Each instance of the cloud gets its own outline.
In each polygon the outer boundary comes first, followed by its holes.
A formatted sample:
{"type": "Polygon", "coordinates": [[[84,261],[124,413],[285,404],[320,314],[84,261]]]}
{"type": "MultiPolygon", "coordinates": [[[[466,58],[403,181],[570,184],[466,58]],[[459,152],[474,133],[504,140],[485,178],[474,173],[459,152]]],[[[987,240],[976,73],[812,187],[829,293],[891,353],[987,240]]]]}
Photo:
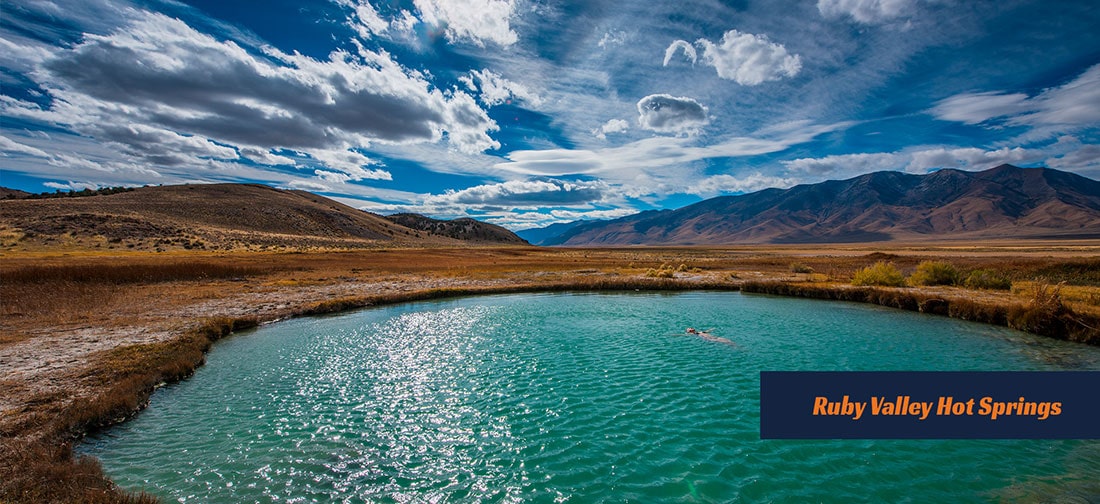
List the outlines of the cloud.
{"type": "Polygon", "coordinates": [[[12,154],[22,154],[42,158],[48,158],[52,156],[44,151],[38,148],[20,143],[4,136],[0,135],[0,152],[12,154]]]}
{"type": "MultiPolygon", "coordinates": [[[[715,68],[720,78],[736,81],[740,85],[755,86],[767,81],[774,81],[786,77],[794,77],[801,71],[801,56],[789,54],[783,45],[771,42],[767,36],[739,32],[738,30],[730,30],[725,33],[720,43],[716,44],[706,39],[699,39],[695,44],[704,50],[701,58],[704,63],[715,68]]],[[[680,44],[676,41],[666,49],[666,63],[671,56],[670,50],[674,52],[676,48],[684,48],[686,43],[680,44]]]]}
{"type": "Polygon", "coordinates": [[[517,42],[519,36],[511,29],[510,20],[515,12],[515,2],[511,0],[413,0],[422,21],[428,24],[442,28],[448,40],[452,42],[467,41],[484,48],[486,42],[490,42],[503,46],[509,46],[517,42]]]}
{"type": "Polygon", "coordinates": [[[799,128],[785,128],[777,134],[757,137],[730,137],[710,145],[697,146],[694,139],[685,137],[652,137],[620,146],[592,150],[576,149],[516,150],[507,155],[509,162],[500,163],[494,166],[502,171],[529,176],[557,176],[579,174],[597,175],[622,180],[647,172],[660,172],[701,160],[753,156],[779,152],[798,144],[808,142],[819,135],[840,130],[852,125],[847,122],[820,125],[803,122],[799,128]]]}
{"type": "Polygon", "coordinates": [[[472,91],[480,91],[479,97],[482,103],[489,106],[494,106],[510,102],[514,99],[523,101],[533,106],[539,106],[543,100],[535,93],[531,91],[524,85],[511,81],[488,69],[481,70],[471,70],[469,75],[458,78],[472,91]]]}
{"type": "Polygon", "coordinates": [[[241,156],[260,164],[271,165],[290,165],[292,166],[297,164],[296,160],[287,156],[274,154],[271,150],[258,147],[246,147],[239,147],[239,152],[241,156]]]}
{"type": "Polygon", "coordinates": [[[602,140],[606,139],[606,135],[610,133],[617,133],[627,131],[629,128],[629,124],[626,120],[620,119],[611,119],[592,132],[596,137],[602,140]]]}
{"type": "Polygon", "coordinates": [[[912,11],[916,4],[916,0],[818,0],[817,7],[820,13],[827,18],[849,17],[857,22],[865,24],[879,24],[902,16],[912,11]]]}
{"type": "Polygon", "coordinates": [[[151,160],[160,165],[184,165],[192,162],[196,159],[212,158],[227,159],[238,159],[238,154],[235,149],[217,144],[203,137],[182,135],[173,131],[141,124],[122,125],[118,124],[106,124],[99,126],[93,126],[89,128],[98,139],[119,144],[126,154],[151,160]]]}
{"type": "Polygon", "coordinates": [[[1028,110],[1027,95],[1019,93],[1010,94],[997,92],[984,92],[980,93],[967,93],[956,95],[940,101],[929,111],[939,119],[970,124],[978,124],[994,118],[1016,115],[1028,110]]]}
{"type": "Polygon", "coordinates": [[[1075,169],[1096,168],[1100,167],[1100,145],[1093,144],[1089,145],[1084,145],[1077,149],[1067,154],[1053,158],[1047,161],[1048,167],[1063,169],[1075,169]]]}
{"type": "Polygon", "coordinates": [[[384,35],[389,29],[390,24],[381,18],[377,10],[367,0],[337,0],[338,4],[351,8],[353,12],[352,16],[349,16],[348,23],[362,38],[369,39],[376,35],[384,35]]]}
{"type": "Polygon", "coordinates": [[[1094,127],[1100,120],[1100,65],[1094,65],[1073,80],[1063,85],[1046,89],[1031,98],[1022,93],[984,92],[959,94],[937,102],[928,112],[942,120],[974,124],[1025,126],[1043,128],[1050,131],[1071,130],[1080,127],[1094,127]]]}
{"type": "Polygon", "coordinates": [[[627,33],[624,31],[609,31],[603,35],[596,45],[602,49],[605,49],[611,46],[624,44],[627,38],[627,33]]]}
{"type": "Polygon", "coordinates": [[[86,189],[92,190],[96,190],[100,187],[98,184],[86,182],[77,182],[69,181],[66,183],[48,182],[44,182],[43,185],[48,188],[66,191],[82,191],[86,189]]]}
{"type": "Polygon", "coordinates": [[[513,181],[475,186],[458,191],[449,191],[444,194],[430,196],[424,200],[427,205],[487,205],[510,206],[562,206],[584,204],[601,200],[608,186],[602,181],[571,181],[556,179],[545,179],[526,181],[513,181]]]}
{"type": "MultiPolygon", "coordinates": [[[[85,34],[83,41],[69,48],[57,50],[29,75],[53,98],[47,107],[0,95],[0,111],[6,115],[46,122],[104,140],[123,144],[127,153],[151,163],[183,161],[180,157],[158,155],[150,138],[159,135],[181,150],[174,154],[230,158],[227,146],[247,146],[257,152],[281,149],[320,152],[380,144],[401,144],[444,141],[461,152],[479,152],[500,147],[488,134],[499,129],[472,97],[462,91],[436,89],[421,72],[404,69],[386,53],[361,49],[357,55],[336,51],[325,61],[298,54],[286,54],[272,48],[252,49],[199,32],[178,19],[143,11],[131,11],[129,24],[105,35],[85,34]]],[[[353,169],[348,175],[368,178],[369,173],[353,169]]]]}
{"type": "Polygon", "coordinates": [[[643,128],[658,132],[673,133],[689,133],[708,123],[707,109],[695,100],[687,97],[675,97],[665,94],[653,94],[645,97],[638,101],[636,107],[639,113],[638,121],[643,128]]]}
{"type": "Polygon", "coordinates": [[[1020,147],[1010,148],[1007,147],[991,151],[977,148],[939,148],[927,149],[909,153],[910,160],[906,167],[906,171],[913,173],[926,173],[932,169],[943,168],[954,168],[972,170],[982,170],[1008,163],[1014,164],[1038,161],[1043,157],[1042,153],[1020,147]]]}
{"type": "Polygon", "coordinates": [[[737,176],[726,174],[721,174],[707,177],[691,185],[687,192],[705,197],[712,197],[719,194],[734,193],[744,193],[753,192],[769,188],[785,188],[793,186],[797,183],[796,179],[766,175],[760,172],[756,172],[743,176],[737,176]]]}
{"type": "Polygon", "coordinates": [[[816,181],[828,178],[848,178],[871,172],[903,169],[907,161],[897,153],[859,153],[857,154],[831,155],[819,158],[802,158],[781,162],[791,174],[807,180],[816,181]]]}
{"type": "Polygon", "coordinates": [[[355,151],[331,149],[333,150],[316,150],[307,152],[311,158],[320,162],[323,166],[339,170],[346,176],[338,179],[331,176],[327,178],[320,173],[314,172],[324,180],[344,182],[349,180],[356,181],[365,179],[380,180],[392,180],[392,175],[388,171],[378,169],[368,170],[364,167],[378,164],[379,162],[355,151]]]}
{"type": "Polygon", "coordinates": [[[1100,121],[1100,64],[1088,68],[1083,74],[1067,84],[1045,90],[1036,97],[1028,101],[1034,110],[1030,113],[1015,119],[1014,123],[1033,125],[1061,125],[1092,126],[1100,121]]]}
{"type": "Polygon", "coordinates": [[[676,52],[682,50],[687,58],[690,59],[693,65],[697,62],[697,54],[695,49],[689,42],[682,40],[675,40],[670,44],[666,50],[663,62],[663,66],[667,66],[676,52]]]}
{"type": "Polygon", "coordinates": [[[903,171],[916,174],[924,174],[937,169],[949,168],[976,171],[992,168],[1004,164],[1027,164],[1039,162],[1062,148],[1025,149],[1020,147],[989,150],[971,147],[944,147],[918,146],[903,151],[883,153],[864,153],[826,156],[819,158],[803,158],[781,162],[787,169],[789,174],[807,182],[814,182],[827,179],[845,179],[876,171],[903,171]]]}

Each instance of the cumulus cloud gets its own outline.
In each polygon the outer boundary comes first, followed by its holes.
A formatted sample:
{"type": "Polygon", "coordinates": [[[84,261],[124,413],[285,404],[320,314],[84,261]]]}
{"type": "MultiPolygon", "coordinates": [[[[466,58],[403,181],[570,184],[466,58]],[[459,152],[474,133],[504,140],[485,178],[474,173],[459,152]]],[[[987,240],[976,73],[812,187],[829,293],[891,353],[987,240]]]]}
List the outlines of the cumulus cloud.
{"type": "Polygon", "coordinates": [[[606,139],[606,135],[610,133],[617,133],[627,131],[629,128],[629,124],[626,120],[620,119],[611,119],[592,132],[596,137],[602,140],[606,139]]]}
{"type": "Polygon", "coordinates": [[[911,12],[917,0],[818,0],[817,7],[820,13],[827,18],[849,17],[857,22],[865,24],[878,24],[895,19],[911,12]]]}
{"type": "Polygon", "coordinates": [[[449,191],[444,194],[426,197],[425,203],[435,205],[487,205],[532,207],[541,205],[562,206],[584,204],[600,200],[608,185],[601,181],[571,181],[556,179],[542,179],[544,180],[513,181],[475,186],[458,191],[449,191]]]}
{"type": "Polygon", "coordinates": [[[428,24],[442,28],[448,40],[453,42],[468,41],[480,47],[484,47],[487,41],[503,46],[513,45],[519,38],[511,28],[510,21],[515,12],[515,2],[511,0],[413,0],[422,21],[428,24]]]}
{"type": "Polygon", "coordinates": [[[694,64],[697,62],[697,54],[695,49],[689,42],[682,40],[674,40],[666,49],[663,62],[663,66],[667,66],[677,51],[683,51],[686,57],[694,64]]]}
{"type": "Polygon", "coordinates": [[[639,115],[638,121],[643,128],[658,132],[673,133],[689,133],[708,123],[707,109],[695,100],[687,97],[676,97],[665,94],[654,94],[642,98],[636,105],[639,115]]]}
{"type": "Polygon", "coordinates": [[[1044,90],[1037,95],[1030,97],[1022,93],[986,92],[960,94],[944,99],[934,105],[928,112],[940,119],[971,124],[986,124],[997,125],[1001,123],[1016,126],[1028,126],[1048,129],[1052,131],[1073,129],[1077,127],[1091,127],[1100,121],[1100,65],[1094,65],[1068,83],[1044,90]]]}
{"type": "Polygon", "coordinates": [[[479,98],[481,102],[489,106],[493,106],[511,102],[513,100],[522,100],[533,106],[539,106],[542,102],[541,97],[527,88],[525,85],[511,81],[488,69],[481,70],[471,70],[469,74],[458,78],[472,91],[479,92],[479,98]]]}
{"type": "Polygon", "coordinates": [[[687,192],[704,197],[710,197],[720,194],[753,192],[769,188],[785,188],[793,186],[797,183],[796,179],[785,177],[766,175],[760,172],[755,172],[747,175],[740,176],[721,174],[707,177],[691,185],[687,192]]]}
{"type": "MultiPolygon", "coordinates": [[[[770,41],[766,35],[743,33],[736,30],[730,30],[725,33],[721,41],[717,44],[705,39],[699,39],[695,44],[703,50],[701,58],[704,63],[715,68],[719,77],[737,82],[742,85],[751,86],[788,77],[794,77],[800,72],[802,65],[800,56],[790,54],[784,46],[770,41]]],[[[665,60],[666,64],[677,49],[683,49],[690,58],[694,53],[684,41],[676,41],[666,49],[665,60]]]]}
{"type": "Polygon", "coordinates": [[[0,95],[0,114],[50,123],[103,141],[120,144],[122,152],[142,162],[168,166],[211,158],[238,159],[236,146],[247,159],[266,164],[293,164],[284,156],[272,156],[273,149],[307,152],[314,158],[333,161],[328,168],[344,172],[354,180],[388,178],[388,172],[362,169],[363,163],[342,161],[349,146],[445,142],[460,152],[475,153],[500,147],[489,134],[499,128],[471,96],[463,91],[436,89],[423,73],[403,68],[386,53],[360,49],[358,55],[337,51],[324,61],[296,53],[287,54],[270,47],[252,48],[202,33],[178,19],[143,11],[129,11],[129,24],[104,35],[87,33],[82,41],[39,61],[30,77],[53,98],[46,106],[0,95]]]}

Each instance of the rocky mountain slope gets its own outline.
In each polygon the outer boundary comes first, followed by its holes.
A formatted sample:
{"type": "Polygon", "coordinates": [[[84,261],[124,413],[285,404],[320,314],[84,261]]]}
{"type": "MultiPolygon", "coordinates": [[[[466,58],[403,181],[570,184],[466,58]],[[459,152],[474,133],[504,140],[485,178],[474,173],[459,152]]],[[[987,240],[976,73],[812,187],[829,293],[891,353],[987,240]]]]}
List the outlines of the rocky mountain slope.
{"type": "Polygon", "coordinates": [[[789,189],[768,189],[750,194],[712,198],[676,210],[650,211],[614,220],[585,223],[541,243],[548,245],[590,246],[595,245],[703,245],[765,243],[829,243],[958,239],[1030,238],[1100,238],[1100,182],[1071,173],[1045,168],[1022,168],[1004,165],[981,172],[941,170],[923,176],[890,171],[872,173],[846,180],[796,186],[789,189]]]}

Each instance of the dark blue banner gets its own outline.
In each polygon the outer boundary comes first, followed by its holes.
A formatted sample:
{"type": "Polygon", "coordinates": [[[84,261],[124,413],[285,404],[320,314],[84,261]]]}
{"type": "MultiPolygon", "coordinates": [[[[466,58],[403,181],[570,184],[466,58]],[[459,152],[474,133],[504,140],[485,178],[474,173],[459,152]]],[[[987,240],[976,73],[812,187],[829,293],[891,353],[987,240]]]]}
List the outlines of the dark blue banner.
{"type": "Polygon", "coordinates": [[[766,439],[1100,439],[1100,371],[1045,372],[765,372],[761,373],[760,437],[766,439]]]}

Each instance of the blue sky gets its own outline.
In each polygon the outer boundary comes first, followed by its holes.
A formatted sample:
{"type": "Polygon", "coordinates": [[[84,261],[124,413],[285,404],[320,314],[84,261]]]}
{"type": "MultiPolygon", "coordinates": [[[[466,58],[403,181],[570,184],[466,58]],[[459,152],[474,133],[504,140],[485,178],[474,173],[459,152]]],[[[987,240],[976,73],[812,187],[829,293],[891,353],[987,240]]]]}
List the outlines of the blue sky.
{"type": "Polygon", "coordinates": [[[1049,166],[1100,179],[1100,9],[1092,2],[901,0],[712,1],[336,0],[314,2],[46,0],[4,0],[0,21],[0,185],[36,192],[102,186],[220,182],[253,182],[317,192],[374,212],[414,211],[442,218],[469,216],[519,229],[585,218],[611,218],[650,209],[679,207],[709,197],[843,178],[880,170],[926,173],[943,167],[977,171],[998,165],[1049,166]]]}

